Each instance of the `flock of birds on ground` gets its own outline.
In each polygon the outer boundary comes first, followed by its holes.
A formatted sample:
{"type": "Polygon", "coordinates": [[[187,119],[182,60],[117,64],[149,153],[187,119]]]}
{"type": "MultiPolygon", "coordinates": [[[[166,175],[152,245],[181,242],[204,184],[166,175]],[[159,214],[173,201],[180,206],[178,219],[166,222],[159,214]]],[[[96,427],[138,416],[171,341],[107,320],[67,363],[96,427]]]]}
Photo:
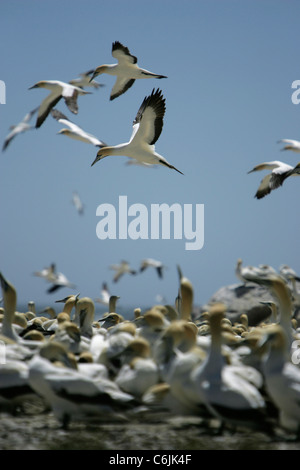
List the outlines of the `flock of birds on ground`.
{"type": "Polygon", "coordinates": [[[34,302],[28,303],[28,312],[17,312],[17,289],[0,272],[0,281],[4,304],[1,311],[0,350],[0,409],[8,412],[21,413],[38,402],[42,412],[52,412],[60,425],[67,429],[71,422],[97,423],[141,420],[163,419],[167,416],[198,416],[206,429],[231,430],[244,428],[260,430],[276,437],[282,431],[298,439],[300,426],[300,328],[294,314],[296,298],[291,282],[299,281],[299,277],[289,266],[282,266],[279,272],[268,266],[243,266],[239,259],[236,266],[236,274],[243,284],[255,283],[266,288],[270,293],[269,317],[250,327],[247,316],[242,311],[238,321],[232,323],[226,314],[226,304],[219,302],[212,303],[207,310],[195,314],[193,306],[194,286],[178,267],[179,280],[174,305],[157,304],[144,311],[138,306],[124,318],[118,311],[118,296],[110,295],[107,301],[107,311],[99,320],[95,321],[95,303],[91,298],[73,294],[57,301],[64,304],[59,314],[49,307],[36,314],[34,302]]]}

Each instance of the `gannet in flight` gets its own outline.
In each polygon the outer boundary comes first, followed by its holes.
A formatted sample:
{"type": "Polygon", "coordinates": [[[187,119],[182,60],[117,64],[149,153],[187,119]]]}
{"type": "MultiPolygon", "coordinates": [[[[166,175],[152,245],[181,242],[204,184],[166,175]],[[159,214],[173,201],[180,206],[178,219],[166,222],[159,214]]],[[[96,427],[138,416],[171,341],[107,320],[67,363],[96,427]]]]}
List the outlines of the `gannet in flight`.
{"type": "Polygon", "coordinates": [[[47,291],[47,293],[52,293],[63,287],[68,287],[73,289],[77,287],[76,286],[68,280],[66,276],[62,273],[58,272],[55,277],[55,281],[54,279],[53,284],[47,291]]]}
{"type": "Polygon", "coordinates": [[[49,282],[53,282],[56,278],[56,267],[55,263],[52,263],[50,266],[45,268],[40,271],[35,271],[33,274],[33,275],[44,278],[45,280],[49,282]]]}
{"type": "Polygon", "coordinates": [[[97,89],[101,87],[104,87],[105,85],[99,83],[91,78],[94,72],[94,69],[92,69],[88,71],[80,74],[80,78],[73,79],[69,81],[70,84],[81,88],[90,87],[97,89]]]}
{"type": "Polygon", "coordinates": [[[300,153],[300,141],[289,139],[282,139],[277,142],[279,143],[283,143],[287,144],[280,150],[289,150],[300,153]]]}
{"type": "Polygon", "coordinates": [[[285,163],[278,161],[273,161],[271,162],[265,162],[256,166],[247,173],[249,173],[266,169],[270,169],[273,171],[265,176],[261,182],[259,187],[255,195],[256,198],[259,199],[263,198],[273,190],[276,189],[282,185],[286,178],[293,175],[300,175],[300,162],[294,167],[285,163]]]}
{"type": "Polygon", "coordinates": [[[116,273],[113,279],[113,282],[117,282],[120,278],[120,277],[126,273],[128,273],[134,275],[136,274],[136,271],[130,268],[130,266],[128,262],[126,261],[121,261],[120,265],[111,265],[110,268],[116,271],[116,273]]]}
{"type": "Polygon", "coordinates": [[[110,95],[110,100],[114,99],[126,92],[133,84],[136,79],[155,78],[159,79],[163,78],[167,78],[166,76],[153,73],[147,70],[140,68],[137,64],[137,58],[130,53],[129,49],[117,41],[112,44],[112,56],[118,60],[118,63],[109,65],[105,64],[97,67],[92,75],[91,80],[97,76],[104,73],[117,76],[116,81],[110,95]]]}
{"type": "Polygon", "coordinates": [[[64,98],[66,104],[69,109],[72,113],[77,114],[78,112],[78,108],[77,101],[78,95],[90,94],[91,92],[86,91],[81,88],[61,81],[53,80],[44,80],[38,82],[28,89],[39,88],[45,88],[51,91],[51,92],[42,102],[39,108],[38,115],[35,128],[39,128],[47,117],[52,108],[59,102],[61,98],[64,98]]]}
{"type": "Polygon", "coordinates": [[[83,215],[84,213],[84,205],[81,200],[78,193],[75,191],[74,190],[72,197],[72,202],[74,205],[79,215],[83,215]]]}
{"type": "Polygon", "coordinates": [[[149,258],[147,259],[142,260],[140,268],[140,272],[144,271],[145,269],[149,267],[153,267],[156,270],[159,277],[160,278],[164,277],[163,276],[163,268],[165,267],[161,261],[156,260],[149,258]]]}
{"type": "Polygon", "coordinates": [[[34,128],[34,126],[29,125],[29,122],[34,114],[37,112],[38,108],[36,108],[31,111],[25,115],[22,121],[16,125],[14,125],[10,126],[11,131],[9,133],[6,137],[3,144],[2,151],[4,151],[8,146],[13,139],[19,134],[34,128]]]}
{"type": "Polygon", "coordinates": [[[57,134],[62,134],[67,136],[73,139],[82,141],[83,142],[91,144],[95,146],[100,147],[106,146],[106,144],[93,135],[85,131],[77,125],[71,121],[62,113],[56,109],[52,109],[51,114],[55,120],[56,120],[61,124],[65,125],[69,127],[69,129],[63,128],[57,134]]]}
{"type": "Polygon", "coordinates": [[[92,164],[92,166],[98,161],[108,156],[115,155],[123,155],[134,159],[140,162],[155,164],[161,164],[173,169],[182,174],[184,174],[173,166],[162,156],[155,152],[155,144],[161,133],[163,126],[163,119],[165,112],[165,102],[161,90],[157,89],[155,92],[153,88],[152,94],[144,99],[139,109],[133,124],[133,131],[129,142],[120,144],[115,146],[105,146],[98,151],[97,156],[92,164]]]}
{"type": "Polygon", "coordinates": [[[95,301],[104,305],[109,305],[110,293],[106,282],[104,282],[102,283],[101,294],[101,298],[96,298],[95,301]]]}

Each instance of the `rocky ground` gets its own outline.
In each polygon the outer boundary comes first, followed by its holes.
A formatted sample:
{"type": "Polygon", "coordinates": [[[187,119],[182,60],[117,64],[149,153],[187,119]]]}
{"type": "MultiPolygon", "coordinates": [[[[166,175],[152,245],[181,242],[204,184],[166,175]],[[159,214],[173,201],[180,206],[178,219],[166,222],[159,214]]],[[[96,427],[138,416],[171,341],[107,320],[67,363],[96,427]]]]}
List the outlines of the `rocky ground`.
{"type": "Polygon", "coordinates": [[[67,431],[61,428],[51,412],[34,413],[30,413],[13,416],[7,413],[0,413],[0,450],[100,450],[113,451],[140,450],[149,450],[156,451],[165,450],[177,452],[181,450],[283,450],[296,450],[300,448],[300,442],[296,440],[294,436],[287,436],[282,431],[278,431],[272,436],[265,433],[244,429],[219,431],[214,424],[208,428],[200,417],[154,417],[151,422],[136,421],[130,422],[90,424],[76,423],[71,423],[67,431]]]}

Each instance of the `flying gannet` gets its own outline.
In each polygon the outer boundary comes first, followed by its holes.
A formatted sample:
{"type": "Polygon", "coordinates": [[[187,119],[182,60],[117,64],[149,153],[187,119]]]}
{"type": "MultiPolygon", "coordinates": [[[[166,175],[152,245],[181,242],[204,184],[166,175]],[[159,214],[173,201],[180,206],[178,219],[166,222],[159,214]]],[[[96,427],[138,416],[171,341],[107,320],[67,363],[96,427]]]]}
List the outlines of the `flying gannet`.
{"type": "Polygon", "coordinates": [[[36,271],[32,274],[35,276],[44,278],[47,281],[52,282],[55,280],[56,276],[56,267],[55,263],[53,263],[48,267],[46,267],[40,271],[36,271]]]}
{"type": "Polygon", "coordinates": [[[74,191],[72,195],[72,202],[76,209],[79,215],[83,215],[84,213],[84,205],[81,200],[79,194],[78,195],[77,191],[74,191]]]}
{"type": "Polygon", "coordinates": [[[133,84],[136,79],[155,78],[159,79],[166,78],[166,76],[153,73],[147,70],[140,68],[137,64],[137,58],[130,53],[129,49],[117,41],[112,44],[112,56],[118,60],[118,63],[109,65],[105,64],[97,67],[91,77],[91,81],[97,76],[104,73],[111,75],[117,76],[117,78],[110,95],[110,100],[114,99],[126,92],[133,84]]]}
{"type": "Polygon", "coordinates": [[[91,144],[95,146],[100,147],[106,146],[106,144],[93,135],[85,131],[80,127],[71,121],[62,113],[56,109],[52,109],[51,112],[52,117],[60,123],[69,127],[69,129],[63,128],[57,133],[60,134],[65,135],[73,139],[82,141],[83,142],[91,144]]]}
{"type": "Polygon", "coordinates": [[[56,291],[61,288],[66,287],[72,288],[72,289],[76,288],[76,286],[68,280],[66,276],[63,273],[59,272],[56,275],[52,285],[47,291],[47,293],[52,293],[56,291]]]}
{"type": "Polygon", "coordinates": [[[117,282],[120,278],[122,276],[126,273],[128,273],[134,275],[136,274],[136,271],[130,268],[130,266],[128,262],[123,260],[119,265],[111,265],[110,268],[116,271],[116,273],[113,279],[113,282],[117,282]]]}
{"type": "Polygon", "coordinates": [[[152,267],[156,270],[159,277],[160,278],[164,277],[163,276],[163,271],[164,267],[165,267],[161,261],[150,258],[148,258],[141,261],[140,272],[143,272],[146,268],[151,267],[152,267]]]}
{"type": "Polygon", "coordinates": [[[282,139],[277,142],[287,144],[280,150],[289,150],[300,153],[300,141],[289,139],[282,139]]]}
{"type": "Polygon", "coordinates": [[[38,82],[28,89],[39,88],[44,88],[50,90],[51,93],[43,100],[39,108],[38,115],[35,127],[38,128],[42,125],[45,120],[53,107],[62,99],[63,97],[67,106],[72,113],[77,114],[78,112],[78,106],[77,101],[78,95],[90,94],[91,92],[86,91],[81,88],[61,81],[53,80],[43,80],[38,82]]]}
{"type": "Polygon", "coordinates": [[[4,151],[8,146],[13,139],[19,134],[27,131],[34,128],[34,127],[29,124],[29,122],[34,114],[37,112],[38,108],[36,108],[31,111],[25,115],[22,121],[16,125],[13,125],[10,127],[11,131],[6,137],[3,144],[2,151],[4,151]]]}
{"type": "Polygon", "coordinates": [[[173,166],[162,156],[155,152],[155,144],[161,133],[163,126],[163,119],[165,112],[165,102],[161,90],[157,89],[155,92],[153,88],[151,95],[145,97],[139,109],[133,124],[133,131],[129,142],[120,144],[115,146],[105,146],[99,150],[92,166],[98,161],[108,156],[115,155],[123,155],[134,159],[140,162],[155,164],[161,164],[173,169],[182,174],[184,174],[173,166]]]}
{"type": "Polygon", "coordinates": [[[104,87],[105,85],[99,83],[91,78],[94,72],[94,68],[84,73],[79,74],[80,78],[73,79],[69,81],[70,84],[81,88],[90,87],[97,89],[101,87],[104,87]]]}
{"type": "Polygon", "coordinates": [[[273,190],[278,188],[282,185],[286,178],[293,175],[300,175],[300,163],[293,167],[285,163],[278,161],[273,161],[271,162],[265,162],[255,166],[253,169],[248,172],[249,173],[266,169],[270,169],[273,171],[267,175],[263,178],[257,191],[255,195],[256,199],[261,199],[267,195],[273,190]]]}

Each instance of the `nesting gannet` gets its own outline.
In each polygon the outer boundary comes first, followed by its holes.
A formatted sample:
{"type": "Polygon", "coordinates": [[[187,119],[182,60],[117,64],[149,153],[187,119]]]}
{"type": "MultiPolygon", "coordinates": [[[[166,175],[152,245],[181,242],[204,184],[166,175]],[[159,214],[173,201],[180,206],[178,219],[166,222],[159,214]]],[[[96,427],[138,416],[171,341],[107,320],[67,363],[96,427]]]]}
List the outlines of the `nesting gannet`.
{"type": "Polygon", "coordinates": [[[165,99],[163,98],[161,90],[157,89],[155,92],[153,88],[152,94],[144,98],[133,123],[133,131],[129,142],[116,145],[117,146],[105,146],[99,150],[95,159],[92,164],[93,165],[100,160],[108,156],[117,155],[121,155],[129,157],[141,162],[153,164],[161,164],[173,169],[182,174],[181,172],[155,151],[155,144],[161,134],[163,126],[163,119],[165,112],[165,99]]]}
{"type": "Polygon", "coordinates": [[[93,335],[93,329],[92,324],[94,320],[95,308],[94,301],[88,297],[84,297],[76,301],[74,323],[79,326],[81,335],[90,339],[93,335]]]}
{"type": "Polygon", "coordinates": [[[177,413],[184,414],[188,413],[192,414],[200,412],[201,402],[189,398],[191,388],[190,377],[191,371],[205,359],[206,353],[196,345],[196,340],[197,334],[195,329],[191,327],[191,323],[184,320],[178,320],[172,322],[165,330],[159,339],[156,343],[153,357],[159,366],[161,380],[168,383],[170,387],[170,395],[174,397],[180,405],[177,413]]]}
{"type": "Polygon", "coordinates": [[[256,199],[260,199],[268,195],[271,191],[280,187],[286,179],[290,176],[295,176],[300,174],[300,166],[299,162],[295,167],[279,161],[273,161],[271,162],[266,162],[258,165],[248,172],[249,173],[266,169],[272,169],[272,172],[267,175],[263,178],[257,191],[255,195],[256,199]]]}
{"type": "Polygon", "coordinates": [[[19,338],[18,335],[14,329],[13,324],[14,317],[16,309],[17,299],[17,293],[15,287],[9,282],[5,278],[0,271],[0,282],[3,294],[4,300],[4,316],[2,322],[2,326],[1,333],[6,337],[15,341],[18,341],[19,338]]]}
{"type": "Polygon", "coordinates": [[[155,74],[139,67],[137,64],[137,58],[130,53],[128,48],[117,41],[112,44],[112,56],[118,60],[118,63],[109,65],[105,64],[97,67],[92,75],[91,80],[97,76],[104,73],[111,75],[118,77],[117,78],[110,95],[110,100],[114,99],[126,92],[133,84],[136,79],[154,78],[158,79],[167,78],[167,76],[155,74]]]}
{"type": "Polygon", "coordinates": [[[97,89],[101,87],[103,87],[106,85],[101,84],[95,80],[91,78],[94,72],[94,69],[89,70],[89,71],[79,74],[80,78],[76,78],[69,81],[70,84],[81,88],[91,87],[97,89]]]}
{"type": "Polygon", "coordinates": [[[123,319],[120,315],[115,312],[110,312],[98,320],[98,322],[102,324],[102,328],[108,329],[109,328],[113,327],[123,321],[123,319]]]}
{"type": "Polygon", "coordinates": [[[64,98],[66,104],[69,109],[72,113],[77,114],[78,110],[77,99],[79,95],[89,94],[91,92],[88,92],[79,87],[61,81],[53,80],[44,80],[38,82],[28,89],[39,88],[44,88],[50,90],[51,93],[43,100],[39,108],[38,115],[35,127],[38,128],[42,125],[45,120],[53,107],[59,102],[61,98],[64,98]]]}
{"type": "Polygon", "coordinates": [[[87,375],[82,373],[75,369],[70,367],[70,359],[66,349],[63,345],[52,341],[41,348],[38,354],[35,354],[29,363],[29,383],[33,389],[49,403],[57,420],[65,427],[73,420],[81,420],[85,421],[91,419],[105,419],[112,418],[116,412],[122,412],[131,407],[133,400],[132,396],[121,391],[114,382],[103,377],[99,380],[94,380],[87,375]],[[60,364],[66,364],[65,367],[55,365],[58,360],[60,364]]]}
{"type": "MultiPolygon", "coordinates": [[[[2,321],[1,338],[4,343],[8,340],[10,343],[11,341],[15,342],[16,352],[21,355],[19,358],[26,357],[30,357],[32,351],[40,347],[41,343],[40,341],[30,340],[25,340],[18,334],[17,325],[13,324],[16,312],[17,298],[17,293],[15,288],[0,272],[0,284],[2,289],[4,300],[4,313],[2,321]]],[[[22,326],[20,333],[24,330],[22,326]]]]}
{"type": "Polygon", "coordinates": [[[58,325],[58,327],[55,331],[53,335],[52,340],[56,341],[62,344],[66,347],[68,351],[75,354],[79,354],[84,351],[88,351],[89,347],[89,343],[82,340],[80,329],[74,322],[66,320],[58,325]]]}
{"type": "MultiPolygon", "coordinates": [[[[285,353],[287,346],[287,338],[285,333],[280,325],[272,325],[265,332],[265,336],[262,342],[270,345],[270,348],[265,357],[264,356],[263,368],[266,390],[271,399],[279,410],[279,422],[282,427],[290,431],[299,433],[300,425],[300,373],[299,366],[292,363],[291,356],[287,357],[285,353]]],[[[297,365],[299,360],[297,355],[297,365]]]]}
{"type": "Polygon", "coordinates": [[[159,382],[159,372],[157,364],[150,355],[150,346],[144,338],[134,338],[123,351],[121,356],[122,360],[127,359],[127,363],[123,364],[117,374],[114,380],[117,385],[124,391],[136,397],[141,398],[144,393],[151,387],[159,382]]]}
{"type": "Polygon", "coordinates": [[[60,123],[60,124],[68,126],[69,129],[63,128],[57,133],[60,134],[65,135],[73,139],[81,141],[86,143],[91,144],[97,147],[101,147],[106,146],[106,144],[93,135],[85,131],[80,127],[71,121],[62,113],[56,109],[52,109],[51,112],[52,117],[60,123]]]}
{"type": "Polygon", "coordinates": [[[75,207],[79,215],[83,215],[84,213],[84,205],[77,191],[73,191],[72,198],[72,203],[75,207]]]}
{"type": "Polygon", "coordinates": [[[163,276],[163,270],[165,267],[162,262],[151,258],[148,258],[141,261],[140,270],[140,272],[143,272],[146,268],[151,267],[152,267],[156,270],[159,277],[160,278],[164,277],[163,276]]]}
{"type": "Polygon", "coordinates": [[[71,316],[72,309],[75,307],[77,302],[79,298],[80,293],[79,293],[75,295],[71,295],[64,297],[66,298],[56,300],[55,303],[64,303],[64,306],[62,312],[64,312],[71,316]]]}
{"type": "Polygon", "coordinates": [[[19,134],[34,128],[34,127],[29,124],[29,122],[34,114],[37,112],[38,108],[35,108],[24,116],[23,120],[19,123],[10,127],[11,131],[6,137],[3,144],[2,151],[4,151],[8,146],[13,139],[19,134]]]}
{"type": "Polygon", "coordinates": [[[117,282],[125,273],[130,273],[128,274],[135,275],[136,273],[136,271],[130,268],[130,266],[128,262],[124,260],[123,259],[119,265],[111,265],[110,268],[111,269],[116,271],[116,273],[114,277],[113,278],[113,282],[117,282]]]}
{"type": "Polygon", "coordinates": [[[265,402],[259,390],[262,386],[263,382],[263,378],[257,370],[249,366],[242,365],[238,366],[227,364],[221,350],[222,342],[222,334],[221,323],[225,313],[225,306],[222,304],[215,304],[210,308],[209,315],[209,320],[211,332],[211,345],[206,359],[197,367],[191,372],[191,380],[195,387],[195,395],[200,401],[206,405],[208,410],[221,421],[233,423],[241,423],[255,425],[263,424],[265,406],[265,402]]]}
{"type": "Polygon", "coordinates": [[[177,269],[179,277],[180,304],[179,309],[180,317],[185,320],[190,320],[193,308],[193,301],[194,295],[193,286],[191,282],[188,278],[183,275],[181,269],[179,265],[177,265],[177,269]]]}
{"type": "Polygon", "coordinates": [[[163,332],[169,325],[170,323],[164,315],[157,309],[153,308],[147,311],[142,315],[135,320],[137,327],[136,335],[145,338],[149,343],[151,348],[153,348],[157,340],[163,332]]]}
{"type": "Polygon", "coordinates": [[[277,142],[287,144],[280,150],[290,150],[296,152],[300,152],[300,141],[289,139],[282,139],[277,142]]]}

